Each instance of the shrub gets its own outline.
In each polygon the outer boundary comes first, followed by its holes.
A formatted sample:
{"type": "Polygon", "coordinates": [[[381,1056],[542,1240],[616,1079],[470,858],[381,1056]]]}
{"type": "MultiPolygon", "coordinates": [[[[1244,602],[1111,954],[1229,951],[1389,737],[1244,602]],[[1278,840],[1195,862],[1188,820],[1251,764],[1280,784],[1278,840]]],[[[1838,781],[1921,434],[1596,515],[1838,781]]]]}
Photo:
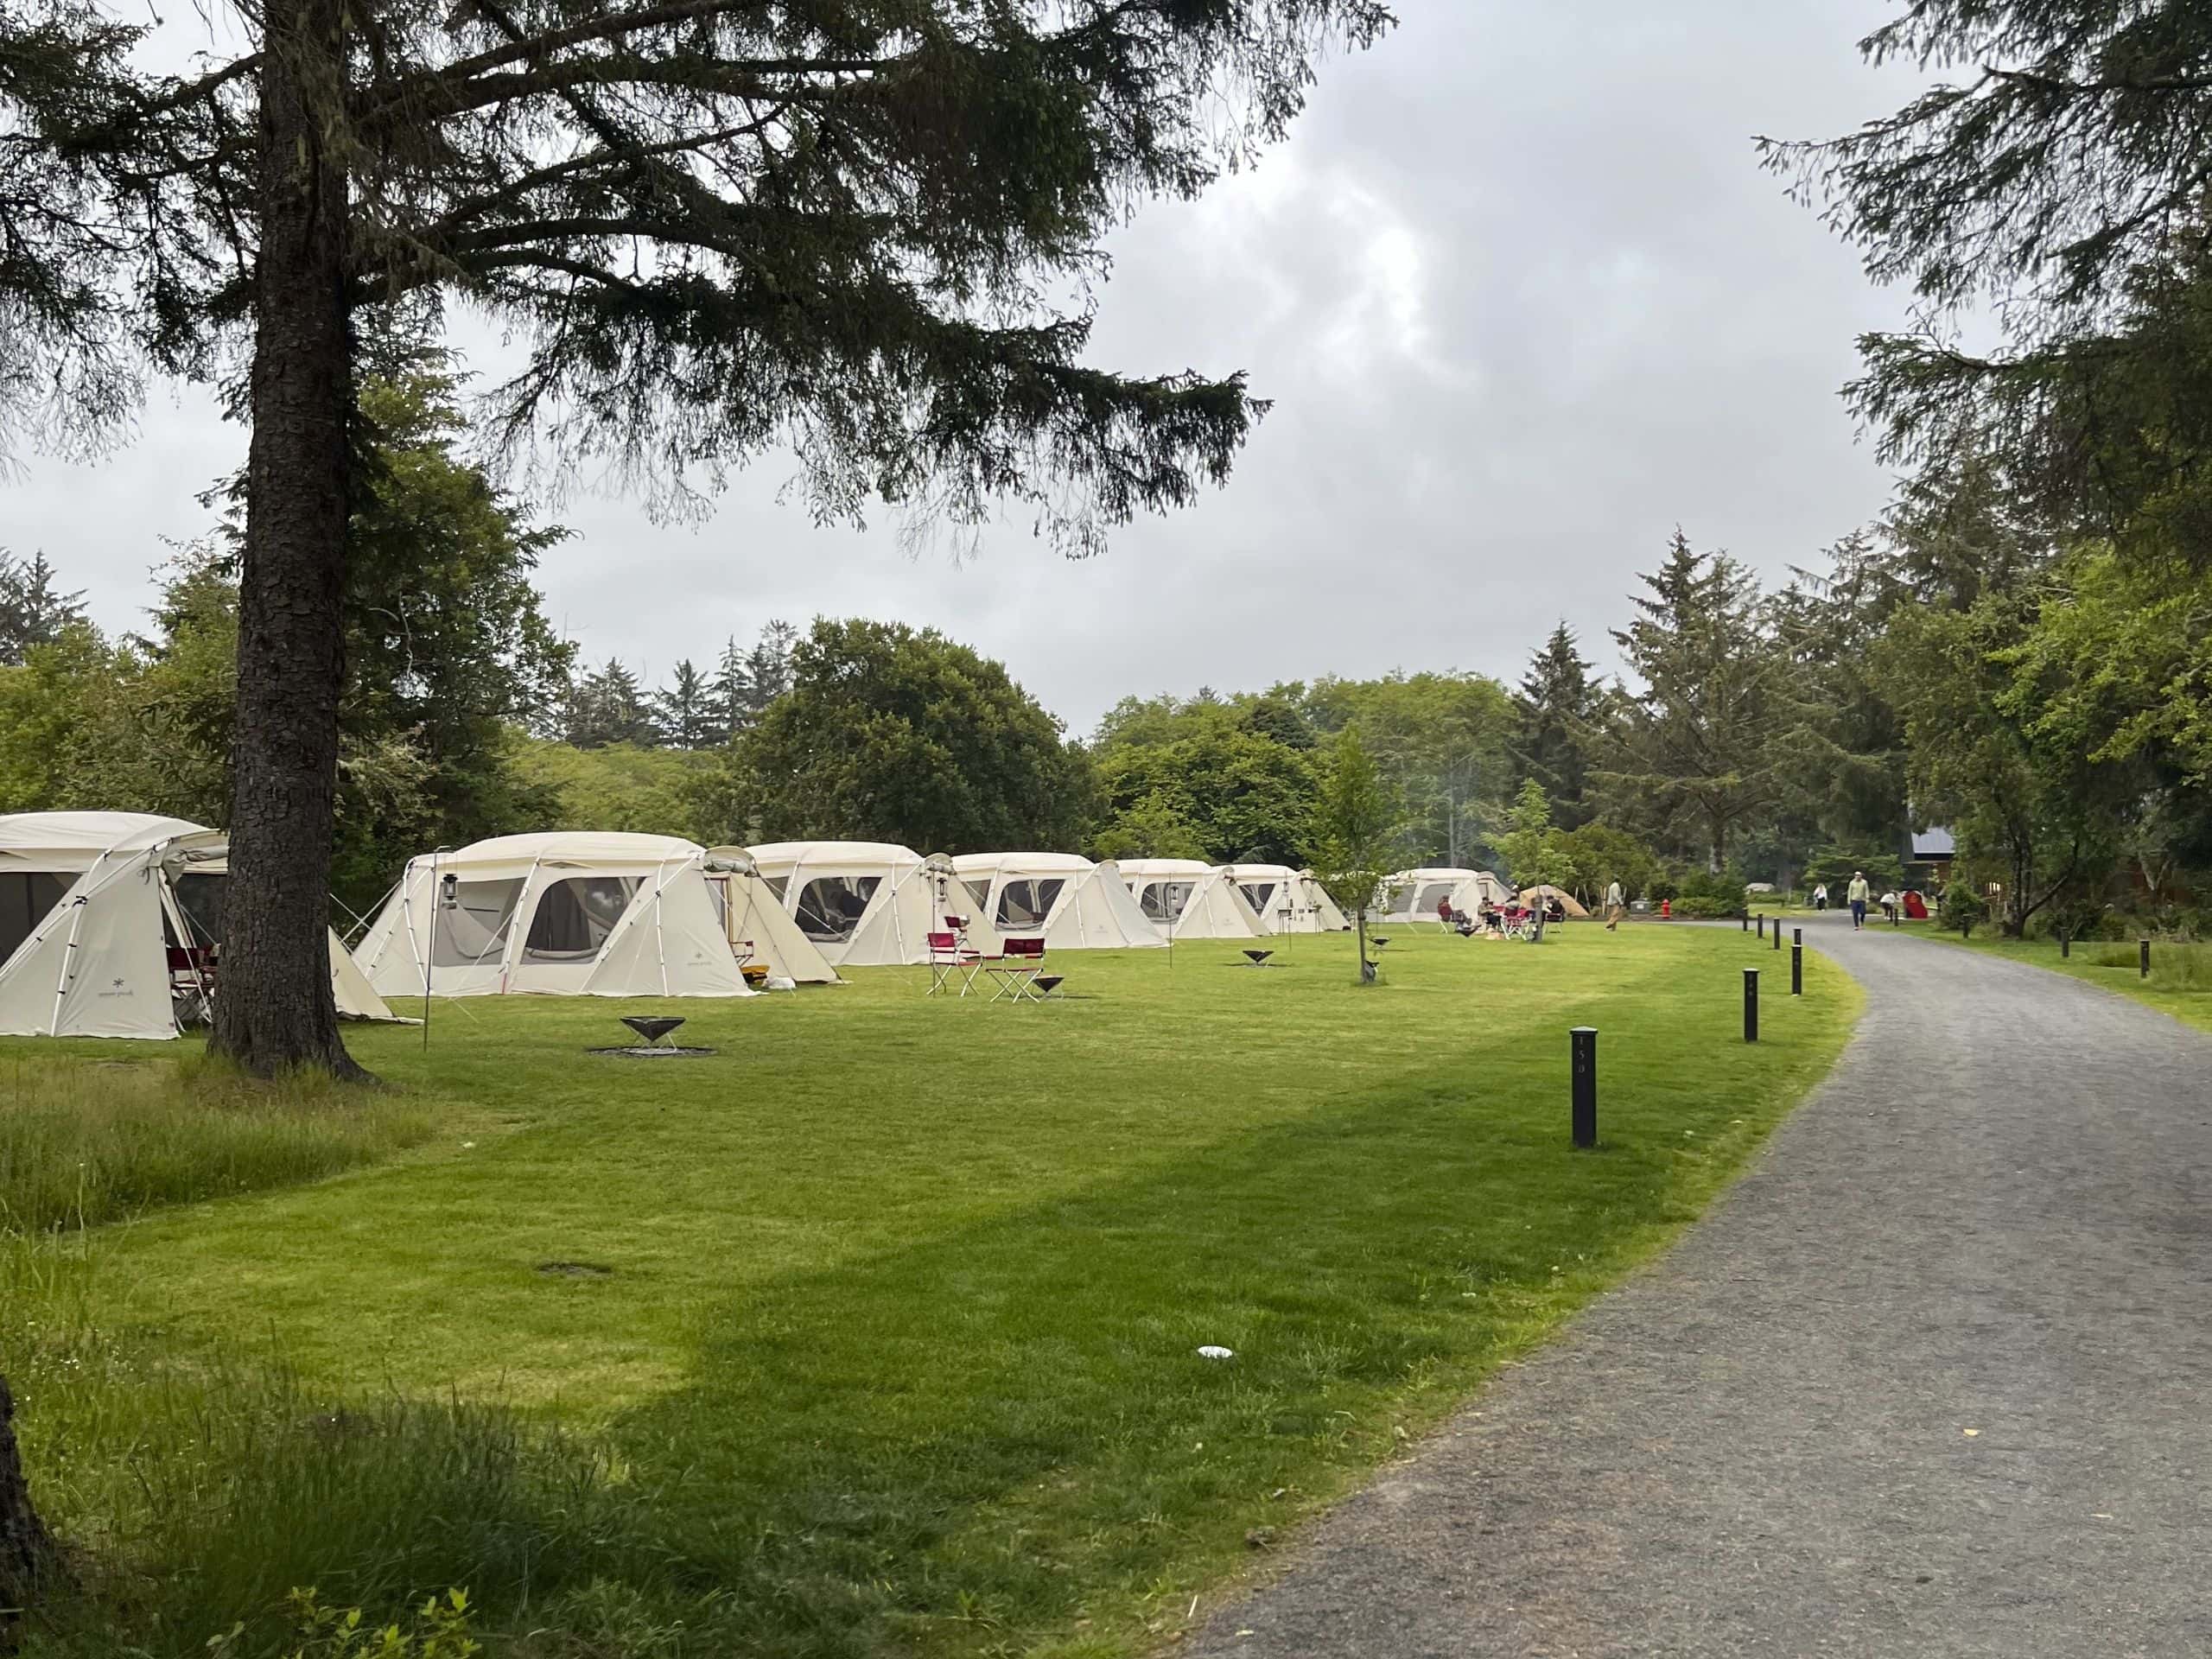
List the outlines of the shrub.
{"type": "Polygon", "coordinates": [[[1969,937],[1974,927],[1986,919],[1988,911],[1986,902],[1966,882],[1955,882],[1945,892],[1938,914],[1942,926],[1959,931],[1963,938],[1969,937]]]}
{"type": "Polygon", "coordinates": [[[1735,918],[1746,908],[1746,893],[1741,874],[1732,870],[1718,876],[1694,869],[1681,877],[1673,908],[1677,914],[1691,918],[1716,919],[1735,918]]]}

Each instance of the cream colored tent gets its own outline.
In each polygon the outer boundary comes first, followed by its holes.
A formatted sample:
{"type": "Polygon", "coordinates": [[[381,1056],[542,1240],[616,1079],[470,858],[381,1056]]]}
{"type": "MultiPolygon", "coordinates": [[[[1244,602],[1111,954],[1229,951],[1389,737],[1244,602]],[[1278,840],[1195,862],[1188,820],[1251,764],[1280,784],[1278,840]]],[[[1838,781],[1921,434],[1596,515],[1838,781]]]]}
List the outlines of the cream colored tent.
{"type": "Polygon", "coordinates": [[[1385,920],[1403,923],[1439,921],[1439,902],[1448,895],[1454,909],[1471,916],[1478,913],[1484,899],[1494,906],[1505,904],[1511,891],[1491,872],[1449,868],[1426,868],[1400,872],[1387,878],[1384,884],[1389,898],[1383,914],[1385,920]]]}
{"type": "Polygon", "coordinates": [[[620,833],[554,832],[501,837],[413,859],[353,955],[372,985],[385,995],[460,996],[524,994],[611,996],[733,997],[753,995],[745,984],[705,880],[705,849],[678,838],[620,833]]]}
{"type": "MultiPolygon", "coordinates": [[[[0,816],[0,1033],[168,1039],[179,1034],[179,1014],[195,1019],[204,1011],[219,967],[228,849],[221,833],[180,819],[118,812],[57,812],[0,816]]],[[[347,1018],[391,1020],[393,1014],[356,971],[332,934],[328,953],[338,1012],[347,1018]]]]}
{"type": "Polygon", "coordinates": [[[800,983],[841,983],[836,969],[784,909],[776,890],[760,875],[748,851],[739,847],[716,847],[707,853],[706,878],[729,941],[742,967],[755,963],[764,964],[771,974],[800,983]]]}
{"type": "Polygon", "coordinates": [[[969,948],[992,956],[1001,949],[1001,937],[978,909],[949,860],[939,855],[926,859],[903,845],[850,842],[799,842],[760,845],[748,849],[760,877],[767,881],[799,928],[838,969],[925,963],[929,960],[928,934],[944,931],[947,916],[964,916],[969,948]]]}
{"type": "Polygon", "coordinates": [[[954,868],[976,899],[977,909],[1002,937],[1043,937],[1048,950],[1147,948],[1166,946],[1166,937],[1145,916],[1116,865],[1061,854],[1032,852],[963,855],[952,860],[954,868]]]}
{"type": "Polygon", "coordinates": [[[1336,931],[1347,930],[1351,924],[1311,874],[1280,865],[1241,864],[1222,867],[1222,873],[1242,893],[1258,916],[1264,930],[1270,934],[1336,931]]]}
{"type": "Polygon", "coordinates": [[[1248,938],[1266,937],[1266,930],[1249,902],[1222,870],[1197,861],[1142,859],[1122,861],[1119,868],[1145,915],[1155,926],[1169,930],[1175,939],[1209,938],[1248,938]]]}

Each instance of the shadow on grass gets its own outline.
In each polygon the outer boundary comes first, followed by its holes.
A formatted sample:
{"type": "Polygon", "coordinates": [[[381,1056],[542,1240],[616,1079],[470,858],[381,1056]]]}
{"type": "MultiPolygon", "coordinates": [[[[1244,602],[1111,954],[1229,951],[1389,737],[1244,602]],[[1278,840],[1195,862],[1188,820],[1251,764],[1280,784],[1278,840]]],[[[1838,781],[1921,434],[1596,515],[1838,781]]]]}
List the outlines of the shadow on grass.
{"type": "MultiPolygon", "coordinates": [[[[319,1411],[283,1377],[175,1375],[152,1421],[86,1395],[78,1421],[41,1414],[39,1452],[132,1471],[137,1507],[92,1492],[73,1508],[136,1517],[109,1545],[140,1570],[97,1587],[148,1653],[194,1656],[236,1618],[255,1621],[239,1653],[284,1652],[273,1610],[295,1584],[383,1616],[454,1584],[466,1586],[498,1631],[492,1652],[554,1656],[875,1656],[885,1652],[1122,1651],[1181,1620],[1192,1593],[1244,1559],[1248,1530],[1281,1523],[1331,1498],[1693,1215],[1840,1045],[1841,1028],[1777,1028],[1757,1052],[1719,1040],[1729,1013],[1681,1020],[1661,1010],[1620,1019],[1604,1105],[1605,1158],[1568,1149],[1564,1046],[1445,1063],[1144,1173],[859,1260],[754,1286],[699,1311],[692,1376],[678,1391],[618,1416],[591,1442],[549,1435],[494,1408],[391,1402],[319,1411]],[[1236,1351],[1220,1364],[1197,1356],[1201,1343],[1236,1351]]],[[[600,1297],[619,1319],[622,1279],[547,1281],[545,1294],[600,1297]]],[[[47,1653],[106,1653],[83,1630],[49,1633],[47,1653]]],[[[50,1376],[73,1357],[48,1350],[50,1376]]]]}

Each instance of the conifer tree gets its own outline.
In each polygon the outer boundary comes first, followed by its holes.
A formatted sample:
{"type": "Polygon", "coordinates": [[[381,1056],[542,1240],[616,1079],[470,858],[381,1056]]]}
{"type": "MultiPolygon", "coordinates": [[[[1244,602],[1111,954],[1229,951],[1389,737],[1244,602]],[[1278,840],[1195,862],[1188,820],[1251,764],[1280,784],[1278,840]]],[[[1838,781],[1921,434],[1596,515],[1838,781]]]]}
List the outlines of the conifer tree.
{"type": "Polygon", "coordinates": [[[1517,779],[1536,781],[1551,803],[1554,822],[1564,830],[1580,827],[1592,816],[1585,801],[1589,731],[1598,711],[1598,694],[1572,632],[1562,619],[1533,658],[1515,700],[1517,727],[1510,749],[1517,779]]]}
{"type": "Polygon", "coordinates": [[[1054,304],[1103,274],[1103,238],[1145,199],[1192,196],[1286,132],[1325,49],[1371,43],[1392,21],[1381,0],[219,0],[206,12],[209,51],[179,74],[139,23],[86,0],[16,0],[0,10],[0,438],[39,435],[79,449],[122,435],[151,374],[230,385],[249,423],[226,951],[212,1046],[264,1074],[301,1064],[351,1071],[335,1020],[325,953],[358,383],[366,352],[429,332],[453,309],[488,316],[517,342],[519,366],[489,395],[493,432],[557,469],[586,469],[677,504],[769,448],[791,447],[815,516],[853,521],[872,498],[970,526],[1014,502],[1069,552],[1088,552],[1135,512],[1178,507],[1225,476],[1261,409],[1237,375],[1122,376],[1087,360],[1092,312],[1054,304]]]}

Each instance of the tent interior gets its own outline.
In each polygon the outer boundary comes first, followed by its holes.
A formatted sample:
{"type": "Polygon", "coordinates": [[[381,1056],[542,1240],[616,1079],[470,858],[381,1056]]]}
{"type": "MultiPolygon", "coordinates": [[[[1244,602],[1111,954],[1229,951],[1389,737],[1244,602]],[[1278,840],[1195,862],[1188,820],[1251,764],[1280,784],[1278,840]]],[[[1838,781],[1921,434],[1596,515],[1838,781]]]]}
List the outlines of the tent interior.
{"type": "MultiPolygon", "coordinates": [[[[0,816],[0,1029],[16,1034],[174,1038],[182,1025],[204,1021],[219,970],[228,879],[226,839],[219,832],[187,821],[135,812],[52,812],[0,816]]],[[[333,933],[327,938],[334,995],[341,1017],[389,1020],[395,1016],[356,971],[333,933]]]]}
{"type": "Polygon", "coordinates": [[[1114,862],[1097,863],[1072,855],[1025,852],[964,855],[953,859],[954,868],[971,897],[975,908],[1001,936],[1042,937],[1049,949],[1117,949],[1163,947],[1167,940],[1144,914],[1114,862]]]}
{"type": "Polygon", "coordinates": [[[602,995],[741,996],[749,994],[705,878],[706,850],[678,838],[619,833],[556,832],[500,837],[412,860],[353,954],[371,983],[385,995],[470,995],[524,994],[602,995]]]}
{"type": "Polygon", "coordinates": [[[1429,868],[1398,872],[1385,880],[1390,898],[1385,912],[1386,919],[1402,922],[1437,921],[1440,903],[1448,896],[1454,909],[1474,916],[1485,899],[1493,906],[1505,904],[1511,892],[1493,873],[1452,868],[1429,868]]]}
{"type": "Polygon", "coordinates": [[[947,917],[963,916],[969,946],[988,956],[998,953],[1003,942],[948,859],[924,856],[898,844],[844,842],[803,842],[761,844],[747,849],[760,878],[768,884],[804,935],[837,968],[919,963],[929,961],[928,934],[944,930],[947,917]]]}
{"type": "Polygon", "coordinates": [[[1122,861],[1118,868],[1147,918],[1175,938],[1245,938],[1266,937],[1266,929],[1249,900],[1218,868],[1188,860],[1146,859],[1122,861]]]}
{"type": "Polygon", "coordinates": [[[1245,864],[1223,868],[1223,873],[1243,895],[1260,918],[1263,929],[1271,934],[1337,931],[1350,928],[1350,921],[1310,873],[1279,865],[1245,864]]]}

